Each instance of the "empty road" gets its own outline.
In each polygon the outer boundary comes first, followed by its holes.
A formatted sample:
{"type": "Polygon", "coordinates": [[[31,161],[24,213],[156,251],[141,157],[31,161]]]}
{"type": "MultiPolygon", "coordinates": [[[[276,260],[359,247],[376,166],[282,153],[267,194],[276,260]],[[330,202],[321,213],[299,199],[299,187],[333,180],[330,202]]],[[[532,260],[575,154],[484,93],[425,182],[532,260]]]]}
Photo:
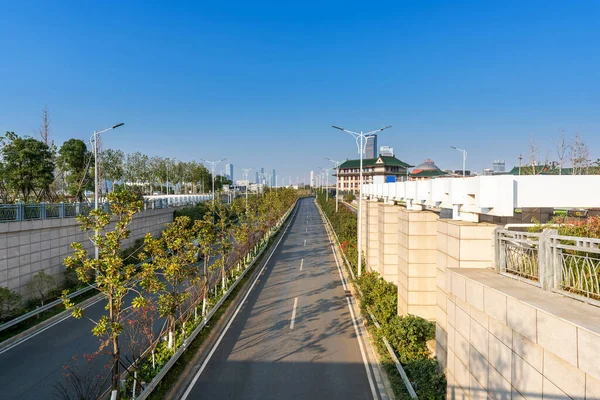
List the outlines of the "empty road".
{"type": "Polygon", "coordinates": [[[287,232],[270,260],[264,267],[231,320],[203,363],[198,366],[191,382],[183,392],[183,399],[325,399],[387,399],[381,387],[378,367],[373,369],[367,359],[367,346],[351,311],[336,260],[322,220],[312,198],[300,200],[297,212],[287,232]]]}

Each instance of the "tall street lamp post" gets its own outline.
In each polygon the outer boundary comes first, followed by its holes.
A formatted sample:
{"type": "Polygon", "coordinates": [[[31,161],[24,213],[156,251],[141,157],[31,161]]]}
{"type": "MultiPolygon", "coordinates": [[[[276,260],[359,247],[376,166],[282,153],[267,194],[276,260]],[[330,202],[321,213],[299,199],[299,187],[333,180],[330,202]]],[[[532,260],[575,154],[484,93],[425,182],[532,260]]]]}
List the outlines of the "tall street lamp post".
{"type": "Polygon", "coordinates": [[[337,170],[336,181],[336,214],[338,211],[338,204],[339,200],[338,197],[339,177],[339,166],[342,162],[343,161],[338,161],[330,159],[331,158],[325,158],[334,164],[334,169],[337,170]]]}
{"type": "Polygon", "coordinates": [[[216,166],[220,163],[226,160],[226,158],[224,158],[218,161],[212,161],[201,159],[201,161],[209,165],[210,165],[212,174],[212,200],[213,206],[214,208],[215,196],[215,174],[216,166]]]}
{"type": "Polygon", "coordinates": [[[454,146],[451,146],[451,148],[456,150],[462,153],[463,159],[463,169],[462,167],[463,174],[463,178],[465,178],[466,174],[466,165],[467,151],[463,149],[460,149],[454,146]]]}
{"type": "MultiPolygon", "coordinates": [[[[118,123],[109,128],[99,131],[95,131],[90,139],[91,143],[93,140],[94,153],[95,165],[94,188],[94,195],[95,205],[94,209],[98,210],[99,201],[98,196],[99,177],[98,157],[98,150],[97,141],[99,136],[104,133],[111,130],[115,129],[124,125],[124,123],[118,123]]],[[[99,259],[99,250],[97,244],[95,244],[95,259],[99,259]]],[[[95,230],[95,234],[98,235],[99,231],[95,230]]]]}
{"type": "Polygon", "coordinates": [[[242,170],[244,173],[245,178],[246,182],[246,194],[245,192],[246,201],[245,208],[247,214],[248,204],[248,188],[249,184],[248,175],[252,168],[242,168],[242,170]]]}
{"type": "Polygon", "coordinates": [[[325,172],[326,176],[326,182],[325,187],[326,185],[326,201],[328,201],[328,196],[329,190],[328,192],[329,186],[328,187],[329,170],[330,172],[331,168],[322,168],[321,166],[321,169],[325,172]]]}
{"type": "Polygon", "coordinates": [[[351,134],[355,139],[357,146],[360,159],[359,174],[359,206],[357,219],[358,229],[358,252],[358,276],[361,276],[362,268],[362,236],[361,232],[362,214],[362,197],[363,169],[363,156],[366,146],[367,140],[377,133],[386,129],[391,128],[391,126],[387,126],[376,130],[365,133],[361,132],[359,133],[347,130],[337,126],[331,126],[334,128],[351,134]]]}

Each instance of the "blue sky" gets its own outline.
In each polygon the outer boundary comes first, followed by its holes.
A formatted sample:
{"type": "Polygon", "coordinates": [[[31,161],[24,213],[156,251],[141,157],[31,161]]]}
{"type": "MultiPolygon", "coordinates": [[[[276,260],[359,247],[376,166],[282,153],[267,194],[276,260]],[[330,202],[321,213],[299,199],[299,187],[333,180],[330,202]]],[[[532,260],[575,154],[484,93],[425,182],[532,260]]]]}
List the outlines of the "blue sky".
{"type": "Polygon", "coordinates": [[[324,157],[343,159],[356,156],[356,146],[349,135],[329,127],[336,124],[356,131],[394,125],[379,137],[379,145],[392,145],[398,157],[415,165],[430,156],[441,168],[461,168],[461,155],[448,147],[454,145],[469,150],[468,167],[478,171],[491,165],[493,159],[505,159],[508,165],[517,164],[519,153],[527,154],[531,134],[541,146],[540,158],[555,158],[553,140],[563,129],[569,136],[579,132],[590,146],[592,159],[600,158],[600,1],[470,2],[445,1],[341,2],[304,1],[295,5],[284,2],[119,2],[115,1],[1,2],[0,36],[0,130],[31,135],[39,126],[41,108],[49,106],[54,140],[59,143],[71,137],[87,139],[93,131],[121,121],[127,125],[105,136],[104,146],[185,160],[228,158],[236,168],[236,179],[241,179],[240,167],[258,166],[276,170],[283,176],[308,176],[310,170],[327,166],[324,157]]]}

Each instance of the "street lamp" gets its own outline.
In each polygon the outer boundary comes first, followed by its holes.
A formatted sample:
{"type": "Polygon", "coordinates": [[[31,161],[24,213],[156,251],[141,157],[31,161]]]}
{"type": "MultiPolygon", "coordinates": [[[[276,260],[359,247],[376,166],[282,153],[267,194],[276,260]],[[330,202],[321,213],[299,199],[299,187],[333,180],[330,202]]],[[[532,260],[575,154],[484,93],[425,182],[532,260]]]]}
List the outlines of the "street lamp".
{"type": "Polygon", "coordinates": [[[249,184],[248,175],[252,168],[242,168],[242,170],[244,174],[246,182],[246,194],[245,192],[246,201],[245,208],[247,214],[248,206],[248,188],[249,184]]]}
{"type": "MultiPolygon", "coordinates": [[[[124,125],[124,123],[118,123],[109,128],[99,131],[95,131],[90,139],[90,144],[93,140],[94,151],[95,167],[94,188],[95,210],[98,210],[98,187],[99,183],[98,164],[98,150],[97,141],[99,136],[104,133],[111,130],[115,129],[124,125]]],[[[99,250],[97,244],[95,244],[95,259],[99,259],[99,250]]],[[[98,235],[99,231],[95,230],[95,234],[98,235]]]]}
{"type": "Polygon", "coordinates": [[[451,148],[456,150],[462,153],[463,157],[463,178],[465,178],[466,174],[466,165],[467,151],[463,149],[460,149],[454,146],[451,146],[451,148]]]}
{"type": "Polygon", "coordinates": [[[386,129],[391,128],[391,126],[387,126],[376,130],[365,133],[361,132],[359,133],[347,130],[337,126],[331,126],[334,128],[351,134],[355,139],[357,146],[360,159],[359,176],[359,206],[357,219],[358,227],[358,266],[357,264],[358,272],[358,276],[361,276],[362,268],[362,250],[361,252],[362,242],[361,226],[362,220],[362,197],[363,169],[363,152],[365,151],[367,139],[372,137],[377,133],[386,129]]]}
{"type": "Polygon", "coordinates": [[[215,195],[215,174],[216,166],[220,163],[226,160],[226,158],[224,158],[218,161],[210,161],[202,159],[200,160],[203,162],[210,165],[211,166],[212,176],[212,199],[213,207],[214,209],[215,195]]]}
{"type": "Polygon", "coordinates": [[[331,168],[324,168],[320,167],[324,172],[325,170],[326,178],[326,201],[328,201],[328,193],[329,185],[328,187],[329,170],[330,172],[331,168]]]}
{"type": "Polygon", "coordinates": [[[344,161],[337,161],[326,157],[326,159],[333,163],[335,165],[334,169],[337,170],[336,181],[336,214],[338,211],[338,196],[339,176],[339,165],[344,161]]]}

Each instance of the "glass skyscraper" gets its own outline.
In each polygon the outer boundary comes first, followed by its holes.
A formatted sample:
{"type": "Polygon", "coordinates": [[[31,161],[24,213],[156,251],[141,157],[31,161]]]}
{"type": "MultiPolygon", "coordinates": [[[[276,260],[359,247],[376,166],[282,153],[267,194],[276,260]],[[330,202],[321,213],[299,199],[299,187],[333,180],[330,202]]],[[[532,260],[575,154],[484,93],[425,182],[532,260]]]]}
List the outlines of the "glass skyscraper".
{"type": "Polygon", "coordinates": [[[377,157],[378,156],[377,152],[378,148],[377,143],[377,135],[373,135],[367,139],[365,151],[364,158],[368,159],[372,159],[377,157]]]}

